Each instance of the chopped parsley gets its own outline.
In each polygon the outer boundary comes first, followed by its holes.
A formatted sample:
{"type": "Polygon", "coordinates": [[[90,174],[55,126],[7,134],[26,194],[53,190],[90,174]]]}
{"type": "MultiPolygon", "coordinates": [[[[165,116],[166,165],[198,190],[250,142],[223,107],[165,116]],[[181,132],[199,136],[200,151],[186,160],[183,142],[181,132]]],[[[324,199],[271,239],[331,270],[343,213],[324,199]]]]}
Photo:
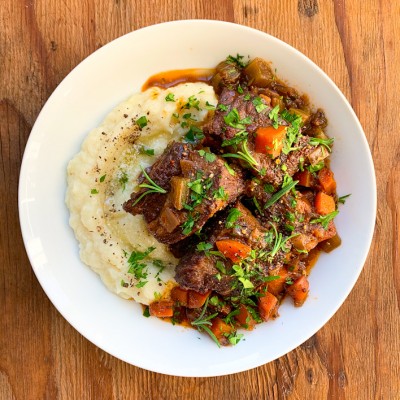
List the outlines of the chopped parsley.
{"type": "Polygon", "coordinates": [[[314,224],[317,223],[321,223],[322,227],[326,230],[328,228],[329,222],[335,218],[338,215],[339,211],[337,210],[325,215],[320,217],[316,219],[311,220],[310,223],[314,224]]]}
{"type": "Polygon", "coordinates": [[[213,197],[218,200],[220,200],[227,201],[229,197],[228,193],[226,193],[224,187],[221,186],[216,190],[213,192],[213,197]]]}
{"type": "Polygon", "coordinates": [[[236,208],[231,208],[233,209],[230,209],[229,213],[226,219],[225,226],[227,228],[233,228],[235,225],[235,223],[241,214],[240,210],[236,208]]]}
{"type": "Polygon", "coordinates": [[[292,151],[297,150],[297,148],[293,146],[300,134],[301,134],[300,129],[302,122],[302,118],[298,115],[294,113],[291,113],[285,109],[281,112],[281,116],[286,122],[291,123],[287,130],[286,138],[284,142],[284,146],[282,150],[284,154],[288,155],[287,154],[292,151]]]}
{"type": "Polygon", "coordinates": [[[141,116],[140,118],[136,120],[136,124],[138,125],[140,129],[143,129],[146,125],[147,127],[148,122],[147,118],[145,117],[147,116],[141,116]]]}
{"type": "MultiPolygon", "coordinates": [[[[260,113],[267,108],[267,105],[265,105],[260,97],[255,97],[252,102],[255,107],[257,112],[260,113]]],[[[278,108],[278,112],[279,110],[279,106],[277,106],[278,108]]]]}
{"type": "Polygon", "coordinates": [[[104,181],[106,177],[106,175],[104,175],[100,177],[100,181],[101,183],[104,182],[104,181]]]}
{"type": "Polygon", "coordinates": [[[175,95],[173,93],[169,93],[165,98],[165,101],[170,102],[175,102],[175,95]]]}
{"type": "Polygon", "coordinates": [[[189,142],[190,143],[195,143],[199,141],[204,138],[204,136],[203,131],[199,128],[193,125],[189,127],[189,131],[185,134],[185,141],[189,142]]]}
{"type": "Polygon", "coordinates": [[[237,129],[241,129],[241,130],[245,129],[245,125],[251,124],[252,120],[250,116],[244,117],[246,118],[241,119],[238,111],[237,108],[233,108],[224,118],[225,123],[230,126],[237,129]]]}
{"type": "Polygon", "coordinates": [[[97,189],[91,189],[91,194],[98,194],[99,193],[97,189]]]}
{"type": "Polygon", "coordinates": [[[207,101],[206,102],[205,109],[210,110],[215,110],[216,108],[216,106],[212,104],[207,101]]]}
{"type": "Polygon", "coordinates": [[[128,272],[129,274],[133,274],[135,278],[139,281],[135,286],[139,288],[143,287],[148,281],[146,280],[148,276],[148,264],[140,262],[147,258],[150,253],[155,250],[155,247],[149,247],[145,252],[137,251],[132,251],[132,252],[128,260],[129,267],[128,272]]]}
{"type": "Polygon", "coordinates": [[[193,95],[188,98],[188,102],[184,105],[183,104],[182,109],[188,109],[193,108],[197,110],[200,110],[199,103],[200,105],[200,101],[193,95]]]}
{"type": "Polygon", "coordinates": [[[333,144],[334,140],[334,138],[327,139],[313,138],[315,137],[311,138],[309,142],[312,146],[316,146],[321,145],[325,147],[330,153],[332,150],[330,146],[333,144]]]}
{"type": "Polygon", "coordinates": [[[314,173],[322,169],[325,165],[324,161],[322,161],[314,165],[310,165],[305,168],[309,171],[309,172],[314,173]]]}
{"type": "Polygon", "coordinates": [[[218,104],[217,109],[223,111],[228,111],[228,107],[226,105],[222,104],[218,104]]]}
{"type": "Polygon", "coordinates": [[[243,68],[248,64],[243,61],[244,57],[244,56],[237,54],[236,57],[229,55],[226,60],[229,63],[234,64],[242,68],[243,68]]]}
{"type": "Polygon", "coordinates": [[[144,146],[141,146],[139,150],[139,153],[144,155],[153,156],[154,154],[154,149],[148,148],[144,146]]]}
{"type": "Polygon", "coordinates": [[[271,120],[272,120],[273,124],[272,124],[275,129],[277,129],[279,124],[278,125],[278,120],[279,114],[278,114],[280,109],[279,105],[276,105],[269,113],[268,115],[271,120]]]}
{"type": "Polygon", "coordinates": [[[206,152],[206,151],[202,149],[198,151],[198,152],[201,157],[205,158],[207,162],[214,162],[216,159],[216,155],[210,152],[206,152]]]}

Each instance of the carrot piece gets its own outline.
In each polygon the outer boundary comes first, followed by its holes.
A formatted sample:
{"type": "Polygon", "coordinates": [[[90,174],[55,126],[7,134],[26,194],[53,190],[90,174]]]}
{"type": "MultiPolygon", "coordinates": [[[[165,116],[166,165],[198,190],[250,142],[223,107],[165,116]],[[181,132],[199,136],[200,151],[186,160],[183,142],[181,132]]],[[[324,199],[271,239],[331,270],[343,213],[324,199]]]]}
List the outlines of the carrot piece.
{"type": "Polygon", "coordinates": [[[282,268],[274,275],[279,276],[279,278],[268,282],[267,284],[267,288],[268,292],[269,292],[275,296],[277,296],[283,292],[286,280],[289,274],[286,268],[282,268]]]}
{"type": "Polygon", "coordinates": [[[273,316],[276,310],[278,304],[278,300],[272,293],[266,292],[264,296],[258,298],[258,305],[260,316],[264,321],[268,321],[271,316],[273,316]]]}
{"type": "Polygon", "coordinates": [[[255,326],[256,322],[250,313],[248,309],[244,304],[240,304],[239,309],[239,314],[236,315],[235,318],[240,324],[243,327],[248,330],[253,330],[254,326],[255,326]]]}
{"type": "Polygon", "coordinates": [[[317,213],[321,215],[326,215],[332,212],[336,209],[334,198],[332,196],[328,195],[323,192],[318,192],[316,196],[315,197],[314,203],[315,207],[317,213]]]}
{"type": "Polygon", "coordinates": [[[224,322],[221,318],[217,317],[212,320],[212,324],[210,328],[210,329],[217,339],[222,345],[228,345],[229,341],[227,337],[230,334],[234,331],[234,328],[230,325],[224,322]]]}
{"type": "Polygon", "coordinates": [[[155,316],[161,318],[172,317],[173,315],[173,302],[168,300],[162,300],[155,302],[151,303],[149,307],[149,311],[151,316],[155,316]]]}
{"type": "Polygon", "coordinates": [[[314,178],[311,172],[307,170],[303,170],[305,171],[300,171],[295,174],[294,179],[295,180],[297,180],[299,185],[306,187],[313,187],[314,185],[314,178]]]}
{"type": "Polygon", "coordinates": [[[278,157],[282,150],[283,146],[283,142],[286,137],[287,127],[281,125],[276,129],[272,126],[258,128],[256,132],[255,147],[255,151],[261,153],[270,155],[274,158],[278,157]]]}
{"type": "Polygon", "coordinates": [[[180,302],[178,303],[183,306],[187,306],[188,304],[188,290],[181,289],[178,285],[171,290],[171,299],[176,302],[180,302]]]}
{"type": "Polygon", "coordinates": [[[219,251],[234,262],[239,262],[250,254],[252,248],[236,240],[227,239],[225,240],[216,241],[216,245],[219,251]]]}
{"type": "Polygon", "coordinates": [[[333,172],[328,168],[324,167],[326,168],[321,169],[318,174],[318,179],[321,185],[323,190],[326,194],[330,194],[334,192],[336,189],[336,181],[335,181],[333,172]]]}
{"type": "Polygon", "coordinates": [[[287,293],[292,297],[294,301],[294,305],[298,307],[302,305],[306,299],[308,295],[309,289],[309,284],[308,280],[306,276],[302,276],[294,282],[287,290],[287,293]]]}
{"type": "Polygon", "coordinates": [[[191,290],[188,293],[188,298],[187,307],[190,308],[198,308],[202,307],[207,299],[211,292],[208,292],[204,294],[191,290]]]}

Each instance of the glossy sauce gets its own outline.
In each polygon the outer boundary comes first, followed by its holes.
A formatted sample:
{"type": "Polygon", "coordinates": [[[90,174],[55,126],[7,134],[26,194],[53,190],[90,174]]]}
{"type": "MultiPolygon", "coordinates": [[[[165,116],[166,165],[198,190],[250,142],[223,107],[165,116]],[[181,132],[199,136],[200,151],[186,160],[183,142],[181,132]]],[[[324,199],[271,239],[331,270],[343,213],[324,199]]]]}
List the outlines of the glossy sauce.
{"type": "Polygon", "coordinates": [[[142,87],[142,92],[154,86],[159,87],[164,89],[172,87],[182,83],[193,82],[201,82],[210,83],[211,80],[215,72],[215,69],[207,69],[191,68],[193,69],[173,70],[167,71],[156,74],[148,78],[148,80],[144,83],[142,87]]]}

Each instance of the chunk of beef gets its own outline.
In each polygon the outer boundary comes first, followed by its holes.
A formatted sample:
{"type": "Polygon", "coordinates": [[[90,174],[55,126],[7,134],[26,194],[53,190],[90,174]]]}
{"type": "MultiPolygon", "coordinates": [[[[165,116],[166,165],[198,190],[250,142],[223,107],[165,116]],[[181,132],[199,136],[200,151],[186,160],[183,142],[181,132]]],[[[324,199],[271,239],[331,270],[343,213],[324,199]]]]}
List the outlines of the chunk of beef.
{"type": "MultiPolygon", "coordinates": [[[[175,270],[176,272],[175,278],[181,287],[187,289],[191,289],[203,293],[212,290],[223,295],[229,294],[234,288],[235,277],[233,275],[231,260],[221,258],[206,252],[195,251],[186,254],[179,262],[175,270]],[[220,262],[220,268],[217,268],[217,262],[220,262]]],[[[268,229],[264,228],[260,223],[242,203],[236,202],[231,208],[218,214],[204,230],[204,234],[208,238],[207,242],[215,246],[216,241],[227,239],[233,239],[249,246],[260,253],[264,250],[270,249],[271,245],[265,241],[268,229]],[[231,224],[228,217],[232,213],[232,209],[236,209],[237,219],[231,224]]],[[[269,271],[282,265],[283,258],[282,251],[272,260],[257,260],[257,264],[264,270],[264,274],[268,275],[269,271]]]]}
{"type": "MultiPolygon", "coordinates": [[[[150,178],[159,186],[169,192],[171,179],[174,176],[181,174],[180,160],[184,160],[188,157],[190,146],[184,143],[172,142],[152,166],[146,170],[150,178]]],[[[136,203],[137,199],[149,189],[143,188],[136,192],[132,193],[130,200],[126,201],[123,206],[124,210],[134,215],[143,214],[146,221],[148,223],[156,219],[160,212],[167,198],[167,194],[155,193],[149,194],[143,197],[140,201],[136,203]]],[[[145,178],[142,173],[139,179],[139,183],[143,183],[145,178]]]]}
{"type": "Polygon", "coordinates": [[[146,196],[132,208],[131,203],[135,201],[141,192],[135,193],[129,202],[125,203],[124,210],[137,214],[141,212],[145,215],[149,231],[162,243],[171,244],[179,241],[199,230],[214,214],[236,199],[244,191],[244,182],[239,172],[232,176],[227,169],[223,159],[210,153],[200,152],[178,143],[168,149],[161,158],[163,162],[154,164],[148,174],[155,182],[169,192],[165,195],[155,197],[152,193],[146,196]],[[177,159],[171,155],[179,155],[181,160],[177,159]],[[154,204],[154,198],[159,200],[159,204],[154,204]],[[169,171],[164,171],[170,164],[169,171]],[[153,207],[150,212],[146,207],[153,207]],[[171,151],[176,148],[180,151],[171,151]],[[172,186],[175,180],[176,185],[172,186]]]}

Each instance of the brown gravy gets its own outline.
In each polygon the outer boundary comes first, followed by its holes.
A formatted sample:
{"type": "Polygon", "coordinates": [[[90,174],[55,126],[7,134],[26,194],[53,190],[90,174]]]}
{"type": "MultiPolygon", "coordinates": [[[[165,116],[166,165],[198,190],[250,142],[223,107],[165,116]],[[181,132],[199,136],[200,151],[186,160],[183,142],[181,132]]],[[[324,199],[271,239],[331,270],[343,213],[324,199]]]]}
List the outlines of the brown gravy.
{"type": "Polygon", "coordinates": [[[175,86],[181,83],[192,82],[202,82],[209,83],[211,80],[215,72],[215,69],[207,69],[191,68],[193,69],[174,70],[162,72],[149,77],[142,87],[142,92],[154,86],[159,87],[164,89],[175,86]]]}

